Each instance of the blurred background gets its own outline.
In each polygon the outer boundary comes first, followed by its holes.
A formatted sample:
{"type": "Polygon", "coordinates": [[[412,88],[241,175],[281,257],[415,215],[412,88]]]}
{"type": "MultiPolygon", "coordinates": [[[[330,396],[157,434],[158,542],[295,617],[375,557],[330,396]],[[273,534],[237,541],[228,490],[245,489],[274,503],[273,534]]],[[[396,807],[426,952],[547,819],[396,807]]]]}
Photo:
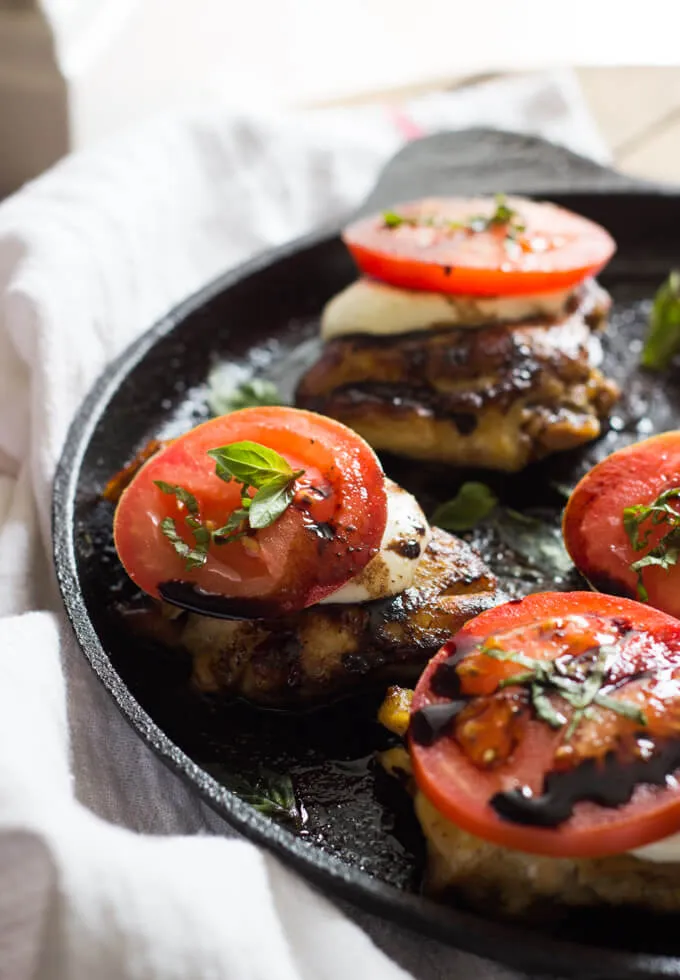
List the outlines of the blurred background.
{"type": "Polygon", "coordinates": [[[626,172],[659,180],[680,181],[680,55],[676,53],[678,0],[652,0],[631,6],[602,0],[574,0],[567,6],[532,0],[483,0],[465,4],[455,0],[287,0],[25,0],[0,0],[0,193],[8,193],[71,150],[82,148],[161,111],[202,100],[219,99],[241,111],[274,111],[378,103],[399,104],[421,94],[475,87],[510,73],[530,73],[558,68],[571,71],[612,161],[626,172]]]}

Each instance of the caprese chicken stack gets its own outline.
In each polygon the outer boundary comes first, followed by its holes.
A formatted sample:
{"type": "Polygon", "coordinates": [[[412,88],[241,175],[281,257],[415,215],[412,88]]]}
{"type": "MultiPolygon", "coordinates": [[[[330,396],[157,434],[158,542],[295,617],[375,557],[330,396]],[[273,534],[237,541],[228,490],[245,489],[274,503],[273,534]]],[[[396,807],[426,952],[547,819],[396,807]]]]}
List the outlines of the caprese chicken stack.
{"type": "Polygon", "coordinates": [[[374,448],[420,459],[514,471],[532,461],[595,439],[619,394],[616,384],[604,377],[598,368],[603,353],[597,334],[605,325],[611,298],[593,279],[616,250],[611,236],[597,224],[553,204],[499,196],[495,199],[428,199],[397,206],[393,211],[357,221],[342,236],[362,276],[332,299],[323,310],[321,329],[326,343],[321,358],[303,377],[297,389],[297,404],[341,420],[364,436],[374,448]]]}

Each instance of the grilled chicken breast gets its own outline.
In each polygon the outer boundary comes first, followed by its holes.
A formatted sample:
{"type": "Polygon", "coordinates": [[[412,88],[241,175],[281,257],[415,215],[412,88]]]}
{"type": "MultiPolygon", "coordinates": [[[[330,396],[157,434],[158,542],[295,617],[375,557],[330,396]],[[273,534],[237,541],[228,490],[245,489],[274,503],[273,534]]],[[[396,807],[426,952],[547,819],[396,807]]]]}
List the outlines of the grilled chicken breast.
{"type": "Polygon", "coordinates": [[[519,323],[502,323],[478,329],[447,328],[383,337],[360,335],[339,338],[327,344],[320,359],[301,379],[296,394],[296,404],[337,418],[360,433],[375,448],[410,457],[466,466],[476,466],[513,471],[554,452],[570,449],[598,437],[601,426],[620,394],[616,384],[604,377],[597,366],[602,354],[597,331],[603,327],[610,305],[609,295],[592,281],[575,292],[570,308],[560,319],[541,318],[519,323]]]}
{"type": "Polygon", "coordinates": [[[265,705],[290,707],[345,692],[371,681],[415,678],[446,639],[472,617],[501,601],[494,576],[466,543],[434,527],[429,544],[417,566],[413,586],[394,597],[366,603],[317,605],[277,620],[222,620],[194,614],[182,617],[178,641],[193,658],[193,682],[202,692],[235,694],[265,705]]]}

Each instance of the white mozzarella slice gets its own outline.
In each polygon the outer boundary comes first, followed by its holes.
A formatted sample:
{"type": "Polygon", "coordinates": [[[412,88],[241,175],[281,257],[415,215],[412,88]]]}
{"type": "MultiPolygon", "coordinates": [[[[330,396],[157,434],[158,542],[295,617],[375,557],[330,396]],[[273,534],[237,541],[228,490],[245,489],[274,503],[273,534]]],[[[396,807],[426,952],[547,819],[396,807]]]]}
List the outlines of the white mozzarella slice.
{"type": "Polygon", "coordinates": [[[445,294],[401,289],[369,279],[359,279],[329,301],[321,316],[321,333],[324,341],[350,334],[397,335],[414,331],[424,331],[434,327],[478,327],[501,321],[517,322],[534,317],[559,317],[565,313],[573,290],[527,295],[492,297],[445,294]]]}
{"type": "Polygon", "coordinates": [[[371,560],[361,572],[329,596],[322,600],[322,604],[341,603],[361,603],[398,594],[412,585],[417,565],[429,542],[431,531],[424,514],[415,498],[392,481],[386,479],[387,503],[387,521],[379,552],[371,560]]]}

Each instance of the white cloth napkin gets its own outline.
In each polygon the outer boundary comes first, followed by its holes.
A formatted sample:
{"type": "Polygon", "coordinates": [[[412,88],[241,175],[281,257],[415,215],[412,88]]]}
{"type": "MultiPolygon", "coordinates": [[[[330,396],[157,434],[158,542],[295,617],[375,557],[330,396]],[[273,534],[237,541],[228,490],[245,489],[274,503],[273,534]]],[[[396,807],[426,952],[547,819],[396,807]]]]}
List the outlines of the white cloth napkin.
{"type": "MultiPolygon", "coordinates": [[[[237,117],[216,106],[170,115],[65,162],[0,206],[0,616],[0,825],[0,978],[180,980],[347,980],[348,976],[390,980],[407,976],[351,920],[267,854],[240,839],[157,759],[125,722],[77,648],[60,606],[51,568],[50,499],[52,477],[70,420],[91,383],[112,357],[170,307],[212,277],[250,255],[345,214],[369,190],[381,165],[411,134],[483,123],[542,133],[601,160],[607,156],[570,73],[500,81],[420,100],[396,110],[376,107],[273,117],[237,117]]],[[[377,942],[416,976],[500,977],[506,972],[482,960],[445,950],[362,915],[377,942]]]]}

